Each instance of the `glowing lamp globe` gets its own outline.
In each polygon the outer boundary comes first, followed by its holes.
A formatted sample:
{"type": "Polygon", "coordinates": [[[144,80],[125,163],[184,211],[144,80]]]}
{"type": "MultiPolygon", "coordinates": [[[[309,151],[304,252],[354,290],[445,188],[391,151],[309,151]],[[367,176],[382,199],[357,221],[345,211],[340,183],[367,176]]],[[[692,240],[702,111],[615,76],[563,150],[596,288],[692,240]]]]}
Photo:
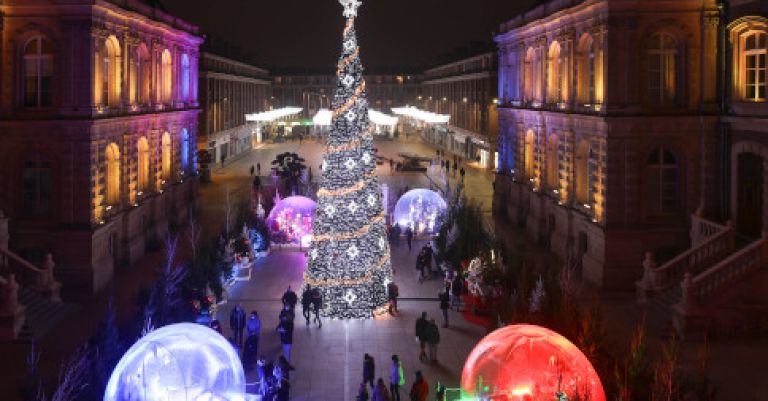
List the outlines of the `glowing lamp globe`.
{"type": "Polygon", "coordinates": [[[121,359],[112,374],[106,388],[103,401],[245,401],[245,377],[239,357],[230,343],[214,330],[201,325],[189,323],[180,323],[163,327],[148,334],[133,345],[121,359]]]}
{"type": "Polygon", "coordinates": [[[316,203],[311,199],[300,196],[293,196],[283,199],[277,203],[270,212],[267,218],[267,223],[272,234],[273,241],[279,243],[292,243],[304,245],[307,241],[307,235],[311,241],[312,229],[316,207],[316,203]]]}
{"type": "Polygon", "coordinates": [[[577,396],[592,401],[606,401],[605,395],[600,379],[586,356],[572,343],[554,331],[536,325],[510,325],[497,330],[483,338],[470,354],[462,371],[461,384],[465,399],[503,399],[511,401],[523,401],[573,399],[577,396]]]}
{"type": "Polygon", "coordinates": [[[403,231],[408,227],[417,235],[434,235],[439,228],[440,221],[445,215],[447,208],[447,204],[439,194],[433,191],[426,189],[415,189],[407,192],[397,201],[394,212],[395,223],[399,225],[403,231]]]}

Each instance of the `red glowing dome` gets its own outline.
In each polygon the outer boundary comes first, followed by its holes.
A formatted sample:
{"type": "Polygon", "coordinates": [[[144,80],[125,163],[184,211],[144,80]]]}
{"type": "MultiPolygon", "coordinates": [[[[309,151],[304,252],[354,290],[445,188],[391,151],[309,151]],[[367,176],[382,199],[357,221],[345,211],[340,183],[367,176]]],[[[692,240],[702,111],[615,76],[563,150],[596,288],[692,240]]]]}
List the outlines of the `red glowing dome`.
{"type": "Polygon", "coordinates": [[[563,393],[569,399],[573,399],[577,393],[584,399],[592,401],[605,401],[606,397],[600,380],[592,365],[583,353],[572,343],[562,336],[548,329],[533,325],[510,325],[497,330],[483,338],[470,354],[464,366],[461,381],[462,389],[469,398],[518,401],[541,400],[557,400],[558,393],[563,393]]]}

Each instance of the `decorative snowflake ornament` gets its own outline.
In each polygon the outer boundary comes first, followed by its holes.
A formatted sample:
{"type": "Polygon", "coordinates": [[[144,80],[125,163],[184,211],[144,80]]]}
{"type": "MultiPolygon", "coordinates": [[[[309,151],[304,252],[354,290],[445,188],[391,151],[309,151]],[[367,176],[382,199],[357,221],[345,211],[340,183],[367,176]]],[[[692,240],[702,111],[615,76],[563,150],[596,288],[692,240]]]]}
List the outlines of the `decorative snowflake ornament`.
{"type": "Polygon", "coordinates": [[[370,163],[372,159],[370,155],[367,152],[363,154],[362,159],[365,164],[369,164],[370,163]]]}
{"type": "Polygon", "coordinates": [[[359,251],[358,248],[354,245],[352,245],[347,251],[348,256],[353,259],[357,257],[359,255],[359,251]]]}
{"type": "Polygon", "coordinates": [[[344,7],[343,15],[347,18],[357,17],[357,9],[361,6],[362,2],[358,0],[339,0],[340,4],[344,7]]]}
{"type": "Polygon", "coordinates": [[[358,204],[356,202],[352,201],[348,206],[348,210],[352,213],[354,214],[359,208],[358,204]]]}
{"type": "Polygon", "coordinates": [[[376,202],[376,196],[373,194],[369,194],[368,199],[367,197],[367,202],[371,207],[375,206],[376,202]]]}
{"type": "Polygon", "coordinates": [[[351,75],[347,75],[346,77],[342,79],[342,82],[345,86],[350,87],[354,84],[355,80],[354,79],[351,75]]]}
{"type": "Polygon", "coordinates": [[[351,170],[355,168],[357,164],[354,160],[350,158],[345,163],[345,167],[346,165],[347,169],[351,170]]]}
{"type": "Polygon", "coordinates": [[[350,290],[345,294],[344,299],[351,307],[353,304],[357,299],[357,297],[352,290],[350,290]]]}
{"type": "Polygon", "coordinates": [[[334,215],[335,211],[336,211],[333,205],[330,204],[326,206],[324,210],[326,214],[330,217],[334,215]]]}
{"type": "Polygon", "coordinates": [[[347,121],[351,123],[353,121],[354,121],[357,116],[357,115],[354,111],[350,110],[345,114],[345,119],[346,117],[347,121]]]}

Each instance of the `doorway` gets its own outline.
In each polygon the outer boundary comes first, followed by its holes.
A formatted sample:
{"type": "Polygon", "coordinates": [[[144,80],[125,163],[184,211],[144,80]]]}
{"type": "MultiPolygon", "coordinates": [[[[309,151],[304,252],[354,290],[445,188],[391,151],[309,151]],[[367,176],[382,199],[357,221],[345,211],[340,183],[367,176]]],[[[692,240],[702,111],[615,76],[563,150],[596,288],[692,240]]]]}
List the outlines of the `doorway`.
{"type": "Polygon", "coordinates": [[[757,238],[761,236],[763,225],[763,208],[764,196],[763,185],[764,177],[763,160],[760,156],[750,153],[743,153],[738,155],[737,196],[737,230],[742,234],[753,238],[757,238]]]}

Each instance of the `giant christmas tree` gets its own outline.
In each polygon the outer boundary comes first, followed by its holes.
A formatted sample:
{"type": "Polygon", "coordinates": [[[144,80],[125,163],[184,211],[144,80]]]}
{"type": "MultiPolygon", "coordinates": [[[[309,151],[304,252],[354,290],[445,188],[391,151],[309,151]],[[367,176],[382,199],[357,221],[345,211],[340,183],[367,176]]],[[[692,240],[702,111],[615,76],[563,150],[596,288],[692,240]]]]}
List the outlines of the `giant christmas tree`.
{"type": "Polygon", "coordinates": [[[387,303],[386,286],[391,280],[391,264],[379,183],[375,174],[376,160],[372,134],[373,127],[369,121],[366,95],[354,24],[360,0],[339,0],[344,8],[344,15],[347,19],[343,35],[343,50],[337,67],[337,89],[334,97],[332,126],[324,158],[311,244],[304,280],[306,285],[320,288],[323,294],[325,315],[340,318],[369,318],[387,303]]]}

